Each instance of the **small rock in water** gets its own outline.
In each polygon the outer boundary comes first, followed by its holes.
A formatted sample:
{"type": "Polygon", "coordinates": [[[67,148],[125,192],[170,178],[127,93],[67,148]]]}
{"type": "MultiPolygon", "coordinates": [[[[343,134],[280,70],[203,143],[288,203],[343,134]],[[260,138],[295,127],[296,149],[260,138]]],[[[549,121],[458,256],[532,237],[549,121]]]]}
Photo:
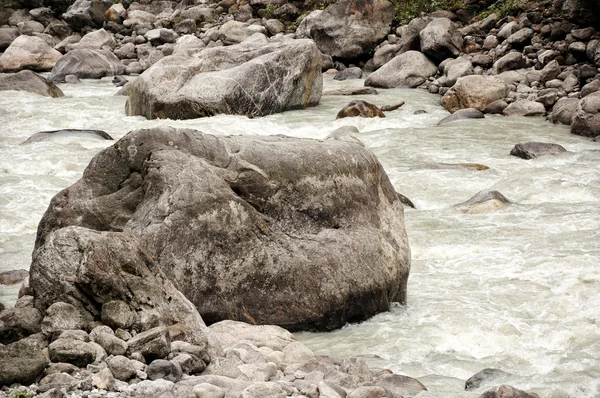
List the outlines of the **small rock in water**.
{"type": "Polygon", "coordinates": [[[465,390],[469,391],[477,389],[485,382],[491,382],[501,377],[509,376],[510,374],[503,371],[499,369],[491,368],[486,368],[472,376],[466,381],[465,386],[465,390]]]}
{"type": "Polygon", "coordinates": [[[328,95],[374,95],[379,94],[377,90],[371,87],[361,87],[357,88],[345,88],[325,90],[322,94],[323,96],[328,95]]]}
{"type": "Polygon", "coordinates": [[[71,74],[66,76],[65,77],[65,83],[70,84],[76,84],[81,83],[80,79],[75,75],[71,74]]]}
{"type": "Polygon", "coordinates": [[[471,163],[458,163],[454,164],[450,163],[432,163],[430,164],[424,164],[415,166],[410,168],[409,170],[419,170],[421,169],[426,170],[449,169],[464,169],[480,171],[481,170],[488,170],[489,167],[481,164],[471,163]]]}
{"type": "Polygon", "coordinates": [[[29,276],[29,272],[25,270],[13,270],[0,273],[0,285],[10,285],[18,283],[22,281],[29,276]]]}
{"type": "Polygon", "coordinates": [[[396,103],[391,105],[385,105],[380,108],[383,111],[392,111],[397,109],[403,106],[405,103],[404,101],[400,101],[396,103]]]}
{"type": "Polygon", "coordinates": [[[528,393],[524,391],[520,390],[508,385],[501,385],[488,390],[479,397],[482,398],[539,398],[538,394],[532,393],[528,393]]]}
{"type": "Polygon", "coordinates": [[[114,76],[112,80],[112,83],[117,87],[121,87],[128,83],[128,80],[122,76],[114,76]]]}
{"type": "Polygon", "coordinates": [[[461,109],[446,117],[439,121],[436,125],[439,125],[460,120],[471,119],[480,119],[485,118],[484,114],[480,111],[474,108],[467,108],[465,109],[461,109]]]}
{"type": "Polygon", "coordinates": [[[454,206],[455,209],[466,214],[479,214],[503,208],[512,202],[501,193],[497,191],[491,191],[485,190],[478,193],[470,199],[454,206]]]}
{"type": "Polygon", "coordinates": [[[39,132],[34,134],[20,145],[24,145],[48,139],[54,137],[76,135],[88,135],[97,136],[105,140],[114,140],[111,136],[104,131],[100,130],[74,129],[62,129],[60,130],[56,130],[39,132]]]}
{"type": "Polygon", "coordinates": [[[397,192],[396,193],[401,203],[414,209],[416,209],[416,207],[412,201],[410,199],[403,195],[397,192]]]}
{"type": "Polygon", "coordinates": [[[336,119],[348,117],[354,117],[358,116],[368,118],[379,117],[383,118],[385,116],[379,107],[375,105],[365,101],[361,100],[353,100],[341,110],[337,113],[336,119]]]}
{"type": "Polygon", "coordinates": [[[424,110],[418,110],[414,112],[414,115],[427,114],[428,112],[424,110]]]}
{"type": "Polygon", "coordinates": [[[522,158],[523,159],[534,159],[540,156],[556,154],[566,152],[566,149],[560,145],[551,143],[535,142],[526,142],[514,145],[516,146],[511,150],[510,155],[522,158]]]}

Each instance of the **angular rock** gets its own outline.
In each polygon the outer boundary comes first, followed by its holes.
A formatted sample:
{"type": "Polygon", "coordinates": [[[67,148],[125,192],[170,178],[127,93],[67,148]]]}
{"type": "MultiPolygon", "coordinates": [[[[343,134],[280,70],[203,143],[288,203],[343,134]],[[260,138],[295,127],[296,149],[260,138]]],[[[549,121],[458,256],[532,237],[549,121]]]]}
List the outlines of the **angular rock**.
{"type": "Polygon", "coordinates": [[[107,10],[112,6],[112,2],[109,0],[76,0],[67,10],[62,16],[63,20],[76,30],[80,30],[86,26],[89,26],[95,28],[102,28],[104,21],[104,16],[107,10]]]}
{"type": "Polygon", "coordinates": [[[115,383],[115,379],[110,369],[105,368],[94,374],[91,379],[91,385],[96,388],[104,390],[113,390],[115,383]]]}
{"type": "Polygon", "coordinates": [[[226,394],[225,395],[225,390],[218,386],[212,384],[206,383],[201,383],[193,387],[193,392],[197,398],[225,398],[226,394]]]}
{"type": "Polygon", "coordinates": [[[347,397],[350,398],[382,398],[386,397],[386,391],[383,387],[375,386],[361,386],[350,393],[347,397]]]}
{"type": "Polygon", "coordinates": [[[446,123],[460,120],[473,119],[480,119],[485,118],[485,115],[480,111],[474,108],[468,108],[464,109],[461,109],[446,117],[439,121],[436,125],[441,125],[446,123]]]}
{"type": "Polygon", "coordinates": [[[494,101],[487,105],[483,110],[484,113],[489,114],[503,114],[504,108],[505,110],[508,105],[508,103],[502,99],[501,99],[494,101]]]}
{"type": "Polygon", "coordinates": [[[320,99],[322,88],[322,78],[318,51],[313,41],[282,39],[268,42],[247,41],[234,46],[208,48],[193,56],[176,54],[162,59],[141,75],[128,86],[129,99],[126,108],[128,115],[142,115],[150,119],[159,118],[187,119],[224,113],[252,116],[262,116],[292,109],[300,109],[316,105],[320,99]]]}
{"type": "Polygon", "coordinates": [[[531,40],[533,36],[534,32],[531,28],[526,27],[517,31],[507,38],[506,42],[514,47],[521,48],[528,44],[531,40]]]}
{"type": "Polygon", "coordinates": [[[0,314],[0,344],[9,344],[19,340],[32,334],[39,333],[41,330],[42,314],[35,308],[28,307],[24,308],[12,308],[4,310],[0,314]]]}
{"type": "Polygon", "coordinates": [[[421,52],[440,62],[448,58],[454,58],[458,56],[462,49],[463,39],[462,35],[458,30],[455,24],[447,18],[436,18],[429,23],[420,33],[421,52]]]}
{"type": "MultiPolygon", "coordinates": [[[[289,396],[286,391],[282,385],[278,383],[268,382],[258,382],[252,384],[248,387],[241,393],[240,398],[261,398],[265,397],[276,398],[285,398],[289,396]]],[[[325,398],[322,394],[321,396],[325,398]]]]}
{"type": "Polygon", "coordinates": [[[256,33],[266,34],[266,29],[262,26],[231,20],[225,23],[220,27],[218,32],[219,38],[225,45],[229,45],[241,43],[256,33]]]}
{"type": "Polygon", "coordinates": [[[179,367],[184,374],[190,374],[190,375],[202,373],[206,368],[206,364],[203,360],[196,356],[191,354],[182,353],[174,357],[171,361],[174,364],[179,367]]]}
{"type": "Polygon", "coordinates": [[[7,72],[16,72],[24,69],[28,69],[36,71],[50,71],[63,54],[55,50],[39,37],[22,35],[16,38],[4,52],[0,57],[0,71],[7,72]]]}
{"type": "Polygon", "coordinates": [[[58,300],[48,306],[43,305],[38,291],[38,298],[36,302],[37,309],[45,310],[46,314],[41,324],[42,332],[46,334],[59,333],[65,330],[73,330],[84,329],[92,321],[92,317],[78,305],[74,305],[59,301],[58,300]]]}
{"type": "Polygon", "coordinates": [[[571,123],[571,133],[588,137],[593,138],[600,135],[600,92],[595,92],[584,97],[579,102],[571,123]]]}
{"type": "Polygon", "coordinates": [[[147,32],[144,36],[153,46],[156,46],[167,43],[175,43],[178,37],[177,33],[173,30],[164,28],[154,29],[147,32]]]}
{"type": "Polygon", "coordinates": [[[362,71],[360,68],[356,67],[351,67],[343,70],[339,72],[334,76],[334,80],[338,80],[341,81],[349,79],[360,79],[362,76],[362,71]]]}
{"type": "Polygon", "coordinates": [[[552,122],[561,124],[570,125],[572,121],[574,115],[577,109],[579,102],[578,98],[562,98],[557,101],[552,110],[551,117],[552,122]]]}
{"type": "Polygon", "coordinates": [[[64,96],[63,92],[53,83],[40,75],[29,70],[24,70],[17,73],[0,73],[0,91],[5,90],[11,90],[26,91],[45,96],[57,98],[64,96]]]}
{"type": "Polygon", "coordinates": [[[508,94],[508,87],[504,82],[496,77],[488,76],[471,75],[458,79],[456,83],[441,99],[442,105],[450,112],[454,112],[460,109],[473,108],[482,111],[490,104],[497,100],[505,98],[508,94]]]}
{"type": "Polygon", "coordinates": [[[139,322],[138,317],[134,310],[125,302],[120,300],[114,300],[106,303],[102,306],[101,313],[101,319],[104,324],[109,326],[114,329],[122,328],[123,329],[128,329],[135,324],[139,322]]]}
{"type": "Polygon", "coordinates": [[[446,77],[446,84],[448,87],[452,87],[460,77],[471,75],[473,74],[473,64],[468,60],[464,58],[457,58],[446,63],[444,67],[444,74],[446,77]]]}
{"type": "Polygon", "coordinates": [[[138,334],[127,342],[129,353],[136,352],[141,353],[147,360],[159,359],[166,358],[171,350],[171,342],[167,327],[157,327],[138,334]]]}
{"type": "Polygon", "coordinates": [[[89,33],[82,37],[80,41],[67,47],[68,50],[70,51],[74,49],[113,49],[118,45],[113,37],[113,36],[104,29],[100,29],[89,33]]]}
{"type": "Polygon", "coordinates": [[[589,83],[583,86],[580,93],[580,98],[583,98],[589,95],[598,91],[600,91],[600,80],[594,80],[589,83]]]}
{"type": "Polygon", "coordinates": [[[118,58],[111,52],[106,50],[86,49],[78,49],[69,52],[60,58],[52,70],[49,79],[54,82],[64,82],[66,75],[74,75],[81,79],[84,78],[93,78],[98,79],[107,76],[121,75],[125,73],[125,68],[120,62],[118,58]]]}
{"type": "Polygon", "coordinates": [[[16,383],[27,385],[35,382],[42,374],[45,368],[48,364],[48,360],[42,351],[44,347],[32,339],[23,339],[21,340],[4,346],[0,345],[0,385],[9,385],[16,383]]]}
{"type": "Polygon", "coordinates": [[[324,142],[277,137],[235,137],[219,138],[194,131],[161,128],[133,132],[95,157],[80,181],[54,198],[38,229],[37,251],[32,266],[32,284],[39,269],[51,268],[64,279],[74,280],[87,294],[83,297],[69,285],[53,279],[34,285],[36,292],[42,288],[49,300],[56,295],[103,302],[122,291],[123,282],[111,275],[120,275],[126,263],[127,275],[138,272],[136,255],[143,250],[157,261],[145,260],[153,267],[160,267],[168,277],[197,307],[209,323],[228,318],[283,325],[292,329],[331,329],[342,325],[348,320],[359,320],[389,308],[390,301],[405,302],[409,260],[401,204],[382,168],[373,155],[358,145],[332,140],[324,142]],[[116,259],[109,264],[111,278],[102,283],[97,274],[93,282],[77,276],[69,263],[79,264],[92,241],[95,256],[86,256],[86,261],[101,261],[106,255],[116,259]],[[113,229],[127,225],[128,230],[139,234],[144,243],[131,244],[128,233],[94,232],[81,228],[62,228],[48,235],[53,230],[73,223],[106,231],[108,221],[113,229]],[[173,219],[162,212],[181,212],[190,216],[173,219]],[[54,257],[60,242],[63,261],[54,257]],[[108,292],[97,291],[95,287],[112,286],[108,292]],[[296,160],[300,155],[304,160],[301,167],[296,160]],[[322,286],[317,293],[314,288],[316,282],[322,286]],[[66,241],[72,247],[65,254],[66,241]],[[351,156],[357,163],[345,162],[351,156]],[[189,177],[194,183],[183,183],[189,177]],[[272,305],[264,307],[267,298],[272,305]],[[375,208],[366,203],[379,203],[375,208]],[[189,217],[198,221],[190,224],[189,217]]]}
{"type": "Polygon", "coordinates": [[[79,340],[69,339],[57,339],[49,345],[49,357],[52,362],[63,362],[72,364],[79,367],[84,367],[89,364],[93,363],[96,359],[96,348],[91,343],[87,343],[79,340]]]}
{"type": "Polygon", "coordinates": [[[397,56],[376,71],[369,75],[365,81],[365,86],[379,87],[383,88],[404,87],[414,88],[422,84],[428,78],[437,74],[437,67],[423,54],[417,51],[409,51],[397,56]]]}
{"type": "Polygon", "coordinates": [[[371,51],[380,41],[386,37],[390,30],[394,13],[393,5],[386,0],[340,0],[325,8],[321,13],[315,14],[305,25],[307,36],[315,41],[320,51],[333,57],[345,59],[356,59],[371,51]]]}
{"type": "Polygon", "coordinates": [[[111,334],[107,333],[100,333],[94,337],[93,341],[100,345],[106,351],[108,355],[123,355],[127,352],[128,346],[126,342],[115,336],[111,334]]]}
{"type": "Polygon", "coordinates": [[[546,114],[546,110],[543,104],[536,101],[524,100],[519,100],[510,104],[504,109],[503,114],[507,116],[542,116],[546,114]]]}
{"type": "Polygon", "coordinates": [[[511,52],[505,55],[499,59],[494,63],[494,69],[498,74],[507,71],[524,68],[527,64],[526,60],[520,52],[516,51],[515,52],[511,52]]]}
{"type": "Polygon", "coordinates": [[[514,145],[516,146],[511,150],[510,155],[522,158],[523,159],[533,159],[541,156],[561,153],[566,152],[566,149],[560,145],[551,143],[535,142],[526,142],[514,145]]]}

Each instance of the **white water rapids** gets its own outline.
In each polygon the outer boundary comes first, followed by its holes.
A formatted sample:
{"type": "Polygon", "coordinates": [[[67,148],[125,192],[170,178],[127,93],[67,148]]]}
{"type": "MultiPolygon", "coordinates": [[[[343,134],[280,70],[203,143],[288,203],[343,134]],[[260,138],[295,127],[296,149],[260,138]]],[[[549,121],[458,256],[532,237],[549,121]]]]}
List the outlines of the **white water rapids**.
{"type": "MultiPolygon", "coordinates": [[[[112,96],[117,91],[107,79],[75,85],[60,85],[67,97],[54,100],[23,92],[0,92],[0,271],[28,268],[38,223],[54,194],[78,180],[93,155],[113,143],[88,136],[59,137],[26,145],[18,145],[35,132],[68,128],[101,129],[118,139],[130,130],[164,124],[189,127],[213,134],[279,134],[322,139],[338,126],[353,125],[360,129],[359,139],[379,157],[397,191],[409,197],[419,209],[405,209],[406,225],[412,251],[412,266],[408,289],[408,305],[331,333],[299,333],[298,338],[317,353],[340,357],[362,355],[371,365],[415,377],[440,397],[478,397],[482,392],[464,392],[464,380],[486,367],[495,367],[513,375],[501,381],[546,397],[600,397],[600,202],[600,144],[570,134],[568,127],[551,125],[542,118],[495,118],[455,122],[436,128],[435,124],[448,113],[439,106],[439,97],[419,90],[381,90],[379,95],[351,97],[324,96],[319,107],[253,119],[237,116],[222,116],[184,121],[154,120],[124,116],[125,98],[112,96]],[[496,189],[516,204],[478,216],[459,213],[450,208],[484,189],[496,189]],[[355,97],[382,105],[404,100],[407,104],[382,119],[353,118],[334,120],[338,110],[355,97]],[[525,161],[508,155],[513,145],[525,141],[555,142],[564,146],[569,153],[525,161]],[[425,163],[483,163],[491,169],[480,171],[463,169],[439,170],[411,168],[425,163]],[[422,108],[427,114],[413,115],[422,108]]],[[[18,286],[0,286],[0,301],[10,306],[15,300],[18,286]]],[[[336,82],[326,77],[325,87],[360,86],[362,81],[336,82]]]]}

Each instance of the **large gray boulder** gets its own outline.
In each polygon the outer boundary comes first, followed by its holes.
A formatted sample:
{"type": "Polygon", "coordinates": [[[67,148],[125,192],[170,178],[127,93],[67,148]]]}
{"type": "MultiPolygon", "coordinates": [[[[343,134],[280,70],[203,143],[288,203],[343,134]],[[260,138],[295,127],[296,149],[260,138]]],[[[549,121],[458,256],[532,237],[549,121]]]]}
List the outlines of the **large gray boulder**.
{"type": "Polygon", "coordinates": [[[594,138],[600,134],[600,92],[595,92],[585,97],[580,100],[571,123],[571,133],[578,135],[594,138]]]}
{"type": "Polygon", "coordinates": [[[575,98],[560,98],[553,107],[551,115],[551,119],[553,123],[561,124],[570,125],[579,103],[579,99],[575,98]]]}
{"type": "MultiPolygon", "coordinates": [[[[31,268],[31,285],[36,294],[35,306],[42,311],[61,301],[82,309],[99,319],[103,306],[117,300],[124,301],[139,314],[132,328],[139,331],[146,330],[158,325],[170,326],[178,323],[182,323],[197,331],[200,340],[204,340],[203,333],[204,323],[193,306],[172,284],[158,268],[158,266],[139,239],[129,233],[101,232],[76,226],[66,227],[71,223],[58,214],[62,211],[55,206],[67,198],[59,194],[54,200],[49,211],[56,211],[61,220],[52,224],[53,233],[47,230],[48,225],[44,222],[40,224],[38,248],[34,253],[31,268]]],[[[135,190],[128,192],[115,193],[109,201],[126,202],[136,195],[135,190]],[[124,193],[125,197],[119,198],[124,193]]],[[[111,189],[101,182],[93,191],[111,189]]],[[[124,214],[113,214],[111,217],[121,218],[124,214]]],[[[81,224],[90,224],[85,219],[81,224]]]]}
{"type": "Polygon", "coordinates": [[[308,37],[312,38],[323,53],[342,59],[353,59],[361,57],[370,51],[387,36],[391,28],[394,12],[392,4],[386,0],[340,0],[329,6],[320,13],[312,14],[312,16],[302,27],[308,37]]]}
{"type": "Polygon", "coordinates": [[[193,54],[179,53],[163,58],[147,70],[128,86],[126,111],[128,115],[143,115],[149,119],[158,118],[185,119],[224,114],[238,114],[250,116],[260,116],[317,105],[321,97],[322,87],[321,63],[318,50],[313,41],[287,39],[268,41],[263,36],[248,40],[237,45],[209,48],[193,54]]]}
{"type": "Polygon", "coordinates": [[[429,23],[420,33],[421,52],[440,62],[448,58],[454,58],[459,55],[462,49],[463,39],[462,35],[453,22],[446,18],[436,18],[429,23]]]}
{"type": "Polygon", "coordinates": [[[367,77],[364,84],[368,86],[385,88],[400,87],[408,87],[413,88],[418,86],[437,73],[437,67],[423,53],[416,51],[408,51],[397,56],[367,77]]]}
{"type": "Polygon", "coordinates": [[[23,35],[15,39],[0,57],[0,72],[16,72],[24,69],[28,69],[36,71],[50,71],[60,58],[62,54],[48,45],[45,41],[38,37],[23,35]]]}
{"type": "Polygon", "coordinates": [[[4,346],[0,345],[0,386],[8,386],[14,383],[28,385],[36,381],[42,374],[49,362],[43,352],[44,347],[39,342],[34,339],[24,339],[4,346]]]}
{"type": "Polygon", "coordinates": [[[452,113],[460,109],[473,108],[482,111],[490,104],[495,101],[505,98],[508,94],[508,87],[503,81],[496,77],[492,76],[471,75],[459,78],[456,83],[441,99],[442,104],[448,111],[452,113]]]}
{"type": "Polygon", "coordinates": [[[40,75],[29,70],[24,70],[17,73],[0,73],[0,91],[7,90],[27,91],[44,96],[57,98],[64,96],[63,92],[52,82],[40,75]]]}
{"type": "Polygon", "coordinates": [[[52,70],[49,79],[54,82],[64,82],[67,75],[74,75],[80,78],[94,78],[98,79],[107,76],[111,76],[124,74],[125,68],[114,54],[108,50],[88,49],[77,49],[69,52],[60,58],[52,70]]]}
{"type": "Polygon", "coordinates": [[[102,28],[104,21],[104,13],[114,4],[109,0],[76,0],[67,10],[62,16],[62,19],[75,29],[79,30],[87,26],[94,28],[102,28]]]}
{"type": "Polygon", "coordinates": [[[355,143],[332,140],[326,142],[279,137],[215,137],[195,131],[166,128],[133,131],[95,157],[81,180],[54,197],[39,226],[31,277],[38,298],[35,305],[59,299],[83,303],[91,311],[110,300],[121,299],[135,307],[157,305],[163,317],[179,315],[174,302],[184,305],[169,281],[194,303],[207,323],[228,319],[280,325],[293,330],[310,329],[330,330],[389,309],[391,301],[405,302],[410,256],[403,220],[403,208],[385,172],[373,154],[355,143]],[[165,301],[166,296],[172,297],[170,307],[165,301]]]}

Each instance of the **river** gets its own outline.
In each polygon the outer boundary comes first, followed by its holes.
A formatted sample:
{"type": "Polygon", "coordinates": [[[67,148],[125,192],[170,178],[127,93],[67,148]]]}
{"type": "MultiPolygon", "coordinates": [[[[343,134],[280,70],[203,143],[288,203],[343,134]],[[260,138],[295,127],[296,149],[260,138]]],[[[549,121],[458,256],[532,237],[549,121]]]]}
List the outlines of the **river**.
{"type": "MultiPolygon", "coordinates": [[[[113,96],[118,90],[106,79],[74,85],[60,85],[67,97],[53,99],[22,92],[0,92],[0,270],[28,269],[37,225],[53,195],[77,180],[92,157],[112,142],[88,136],[62,137],[20,146],[34,132],[66,128],[101,129],[118,139],[131,130],[165,124],[180,127],[189,127],[213,134],[282,134],[299,137],[323,138],[339,126],[354,125],[360,130],[359,139],[379,157],[397,191],[412,199],[418,210],[405,209],[406,225],[412,252],[412,266],[408,289],[408,305],[331,333],[298,333],[297,338],[317,353],[340,357],[361,355],[372,365],[417,378],[439,397],[478,397],[482,392],[464,392],[464,380],[486,367],[499,368],[511,374],[501,381],[537,393],[542,397],[600,397],[600,246],[598,237],[600,229],[600,144],[570,134],[568,127],[551,125],[542,118],[508,118],[498,117],[436,125],[447,113],[439,104],[439,97],[420,90],[394,89],[358,97],[382,106],[404,100],[407,104],[382,119],[335,119],[335,115],[352,97],[324,96],[316,108],[253,119],[237,116],[221,116],[183,121],[155,120],[124,116],[125,97],[113,96]],[[465,201],[482,189],[497,189],[515,203],[506,208],[482,214],[463,214],[452,209],[451,205],[465,201]],[[508,155],[513,145],[524,140],[561,143],[569,152],[525,161],[508,155]],[[425,168],[421,165],[437,163],[482,163],[490,168],[485,170],[425,168]],[[428,113],[414,115],[418,109],[428,113]]],[[[15,302],[18,286],[1,286],[0,301],[9,305],[15,302]]],[[[338,82],[325,78],[325,88],[360,86],[362,81],[338,82]]]]}

